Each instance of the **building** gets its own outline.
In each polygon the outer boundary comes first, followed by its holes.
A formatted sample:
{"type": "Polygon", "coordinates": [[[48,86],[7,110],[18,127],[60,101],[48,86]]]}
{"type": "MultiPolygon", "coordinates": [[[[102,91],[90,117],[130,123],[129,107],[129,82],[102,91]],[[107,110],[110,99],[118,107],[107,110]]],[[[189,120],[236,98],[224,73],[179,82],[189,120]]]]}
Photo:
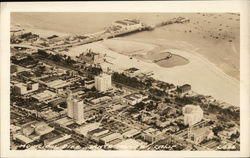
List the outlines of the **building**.
{"type": "Polygon", "coordinates": [[[191,85],[187,84],[177,87],[177,92],[181,93],[185,93],[191,90],[191,85]]]}
{"type": "Polygon", "coordinates": [[[48,138],[44,138],[44,145],[46,148],[47,149],[54,149],[56,144],[60,142],[66,141],[67,140],[71,138],[71,136],[66,134],[65,135],[63,134],[55,134],[51,136],[45,136],[48,138]]]}
{"type": "Polygon", "coordinates": [[[184,115],[184,124],[190,126],[192,126],[198,122],[202,120],[203,116],[203,110],[199,107],[201,106],[191,105],[185,105],[187,106],[183,107],[182,111],[184,115]]]}
{"type": "Polygon", "coordinates": [[[119,133],[115,133],[108,135],[100,139],[100,141],[101,143],[106,144],[117,139],[122,139],[122,135],[119,133]]]}
{"type": "Polygon", "coordinates": [[[76,100],[73,100],[73,119],[75,120],[77,124],[81,124],[85,121],[84,118],[84,106],[83,101],[78,100],[74,99],[76,100]]]}
{"type": "Polygon", "coordinates": [[[96,98],[90,101],[91,103],[96,104],[100,103],[101,102],[110,101],[112,98],[108,96],[104,96],[102,97],[96,98]]]}
{"type": "Polygon", "coordinates": [[[218,136],[223,139],[230,139],[232,135],[236,135],[237,133],[238,131],[239,133],[239,129],[235,127],[231,127],[231,128],[226,129],[222,131],[218,132],[218,136]]]}
{"type": "Polygon", "coordinates": [[[95,88],[99,91],[101,92],[106,91],[110,89],[112,89],[111,75],[107,74],[102,74],[100,75],[95,77],[95,88]]]}
{"type": "Polygon", "coordinates": [[[189,139],[195,143],[196,144],[200,144],[202,141],[212,139],[214,136],[214,134],[211,129],[210,129],[206,127],[202,128],[192,129],[188,131],[188,139],[189,139]]]}
{"type": "Polygon", "coordinates": [[[72,93],[69,93],[69,94],[66,101],[67,103],[67,116],[71,118],[73,118],[73,109],[74,105],[73,100],[72,93]]]}
{"type": "Polygon", "coordinates": [[[39,83],[29,82],[25,83],[19,83],[14,85],[14,91],[16,94],[20,94],[21,95],[36,91],[36,89],[37,91],[39,87],[39,83]]]}
{"type": "Polygon", "coordinates": [[[156,126],[160,128],[164,128],[170,125],[171,123],[171,121],[169,120],[163,121],[157,120],[156,122],[156,126]]]}
{"type": "Polygon", "coordinates": [[[47,86],[54,89],[57,89],[65,87],[71,84],[71,83],[68,82],[60,79],[58,80],[56,80],[46,83],[47,86]]]}
{"type": "Polygon", "coordinates": [[[88,136],[88,132],[98,129],[100,127],[100,123],[90,123],[92,124],[83,125],[73,130],[76,132],[76,133],[85,137],[86,137],[88,136]]]}
{"type": "Polygon", "coordinates": [[[150,128],[146,129],[146,130],[142,132],[142,136],[144,140],[150,143],[156,142],[164,138],[163,135],[163,133],[156,129],[152,128],[150,128]]]}
{"type": "Polygon", "coordinates": [[[84,82],[84,86],[86,89],[90,89],[94,87],[95,85],[95,80],[85,80],[84,82]]]}
{"type": "Polygon", "coordinates": [[[136,136],[140,134],[142,132],[136,129],[132,129],[128,131],[127,131],[122,134],[124,138],[131,138],[136,136]]]}
{"type": "Polygon", "coordinates": [[[124,70],[123,74],[124,74],[129,77],[134,77],[139,75],[140,73],[141,75],[141,71],[138,69],[134,67],[124,70]]]}
{"type": "Polygon", "coordinates": [[[85,121],[84,116],[84,107],[85,107],[83,102],[82,100],[78,100],[74,98],[73,98],[71,93],[69,93],[67,100],[67,116],[73,119],[74,119],[77,124],[81,124],[85,121]]]}
{"type": "Polygon", "coordinates": [[[21,134],[14,134],[13,137],[13,139],[21,143],[22,144],[26,144],[26,145],[31,143],[34,141],[28,137],[25,136],[21,134]]]}
{"type": "Polygon", "coordinates": [[[139,148],[144,146],[144,144],[134,139],[127,139],[119,143],[114,145],[113,148],[116,150],[134,150],[139,149],[139,148]]]}
{"type": "Polygon", "coordinates": [[[42,92],[31,96],[33,97],[33,98],[40,102],[48,102],[52,99],[56,97],[56,93],[53,92],[48,90],[46,90],[42,92]]]}
{"type": "Polygon", "coordinates": [[[104,55],[100,53],[96,53],[91,50],[92,49],[87,49],[87,51],[83,53],[78,56],[78,60],[81,62],[85,62],[91,64],[100,64],[104,62],[105,60],[105,59],[104,55]]]}
{"type": "Polygon", "coordinates": [[[90,131],[87,133],[88,137],[92,137],[93,140],[97,140],[99,136],[103,135],[109,132],[109,130],[107,129],[101,128],[97,128],[99,129],[95,129],[91,131],[90,131]]]}
{"type": "Polygon", "coordinates": [[[131,30],[131,31],[135,30],[139,30],[143,28],[141,27],[143,27],[141,22],[139,20],[133,19],[125,19],[123,20],[119,20],[112,22],[112,31],[116,32],[114,33],[119,33],[119,31],[127,30],[131,30]]]}
{"type": "Polygon", "coordinates": [[[126,103],[130,105],[134,105],[140,102],[144,99],[148,98],[149,97],[138,93],[134,93],[132,94],[131,94],[124,96],[125,100],[126,103]]]}
{"type": "Polygon", "coordinates": [[[27,123],[23,125],[22,124],[21,130],[22,131],[16,134],[13,134],[13,139],[18,141],[23,144],[30,144],[37,140],[38,140],[43,136],[53,131],[54,129],[55,128],[48,126],[45,122],[40,122],[34,121],[27,123]]]}

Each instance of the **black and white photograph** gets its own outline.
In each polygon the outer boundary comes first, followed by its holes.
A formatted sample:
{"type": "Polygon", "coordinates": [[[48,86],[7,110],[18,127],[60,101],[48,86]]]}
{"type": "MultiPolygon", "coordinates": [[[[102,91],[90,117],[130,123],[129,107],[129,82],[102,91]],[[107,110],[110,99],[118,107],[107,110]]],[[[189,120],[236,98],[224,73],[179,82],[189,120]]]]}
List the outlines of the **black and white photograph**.
{"type": "Polygon", "coordinates": [[[241,26],[242,16],[240,12],[223,10],[219,12],[203,11],[186,12],[162,11],[97,11],[55,11],[9,11],[9,38],[7,39],[9,51],[9,65],[5,65],[9,70],[9,105],[3,105],[9,108],[9,117],[8,150],[12,151],[92,151],[160,151],[164,152],[201,151],[223,151],[238,152],[242,151],[242,123],[242,119],[249,119],[249,115],[242,118],[242,106],[249,106],[242,96],[250,96],[241,90],[243,82],[247,85],[246,77],[242,75],[242,59],[241,26]]]}

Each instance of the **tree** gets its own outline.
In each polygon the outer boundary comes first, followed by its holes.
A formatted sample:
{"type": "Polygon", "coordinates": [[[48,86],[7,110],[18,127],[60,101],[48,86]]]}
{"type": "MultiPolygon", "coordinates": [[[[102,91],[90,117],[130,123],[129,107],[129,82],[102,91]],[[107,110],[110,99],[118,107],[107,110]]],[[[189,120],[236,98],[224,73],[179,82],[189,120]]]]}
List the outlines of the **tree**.
{"type": "Polygon", "coordinates": [[[58,54],[56,54],[52,56],[52,60],[56,62],[58,62],[62,61],[62,57],[58,54]]]}
{"type": "Polygon", "coordinates": [[[38,49],[37,53],[42,56],[44,57],[48,57],[49,54],[45,51],[43,50],[38,49]]]}

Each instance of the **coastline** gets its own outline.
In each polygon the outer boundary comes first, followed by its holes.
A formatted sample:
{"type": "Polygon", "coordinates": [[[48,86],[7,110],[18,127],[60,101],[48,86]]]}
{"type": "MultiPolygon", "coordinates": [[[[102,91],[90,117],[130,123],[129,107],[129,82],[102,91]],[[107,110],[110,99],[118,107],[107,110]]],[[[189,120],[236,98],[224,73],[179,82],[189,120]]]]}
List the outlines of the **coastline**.
{"type": "Polygon", "coordinates": [[[233,79],[207,60],[201,57],[202,56],[197,56],[192,53],[175,49],[167,49],[164,51],[171,51],[178,55],[182,56],[190,60],[190,64],[175,67],[167,68],[162,67],[156,64],[143,61],[135,58],[131,59],[128,55],[121,54],[117,52],[109,50],[101,41],[76,47],[70,49],[69,53],[67,54],[73,57],[81,53],[85,50],[90,48],[94,51],[106,54],[109,58],[108,61],[114,65],[105,63],[101,66],[109,66],[113,70],[121,72],[126,69],[131,67],[135,67],[140,69],[144,72],[148,72],[153,71],[154,73],[153,77],[160,80],[171,83],[179,85],[185,84],[187,83],[192,85],[194,91],[206,95],[210,95],[217,99],[225,101],[235,106],[239,106],[239,81],[233,79]],[[206,85],[206,87],[203,86],[206,85]]]}

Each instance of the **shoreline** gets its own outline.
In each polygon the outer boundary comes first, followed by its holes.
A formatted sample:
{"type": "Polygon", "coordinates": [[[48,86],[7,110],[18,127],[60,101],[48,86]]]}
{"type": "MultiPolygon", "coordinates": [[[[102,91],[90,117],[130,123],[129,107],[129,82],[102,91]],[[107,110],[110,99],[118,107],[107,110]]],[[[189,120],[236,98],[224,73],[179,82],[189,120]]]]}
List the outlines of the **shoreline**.
{"type": "Polygon", "coordinates": [[[221,73],[222,71],[210,62],[205,60],[199,56],[192,53],[180,50],[174,49],[165,49],[165,51],[172,50],[174,54],[180,55],[190,60],[190,64],[169,68],[165,68],[160,66],[155,63],[151,63],[140,60],[135,58],[131,59],[129,56],[110,50],[101,42],[97,42],[80,46],[73,48],[71,48],[68,55],[73,56],[71,57],[78,55],[85,50],[90,48],[94,51],[99,52],[105,54],[111,58],[107,60],[114,65],[105,63],[101,66],[108,66],[115,71],[121,72],[126,69],[131,67],[135,67],[139,69],[143,72],[148,72],[153,71],[154,73],[153,78],[178,85],[186,84],[190,84],[195,92],[206,95],[210,95],[217,99],[222,100],[231,104],[235,106],[239,106],[239,82],[230,78],[227,74],[221,73]]]}

